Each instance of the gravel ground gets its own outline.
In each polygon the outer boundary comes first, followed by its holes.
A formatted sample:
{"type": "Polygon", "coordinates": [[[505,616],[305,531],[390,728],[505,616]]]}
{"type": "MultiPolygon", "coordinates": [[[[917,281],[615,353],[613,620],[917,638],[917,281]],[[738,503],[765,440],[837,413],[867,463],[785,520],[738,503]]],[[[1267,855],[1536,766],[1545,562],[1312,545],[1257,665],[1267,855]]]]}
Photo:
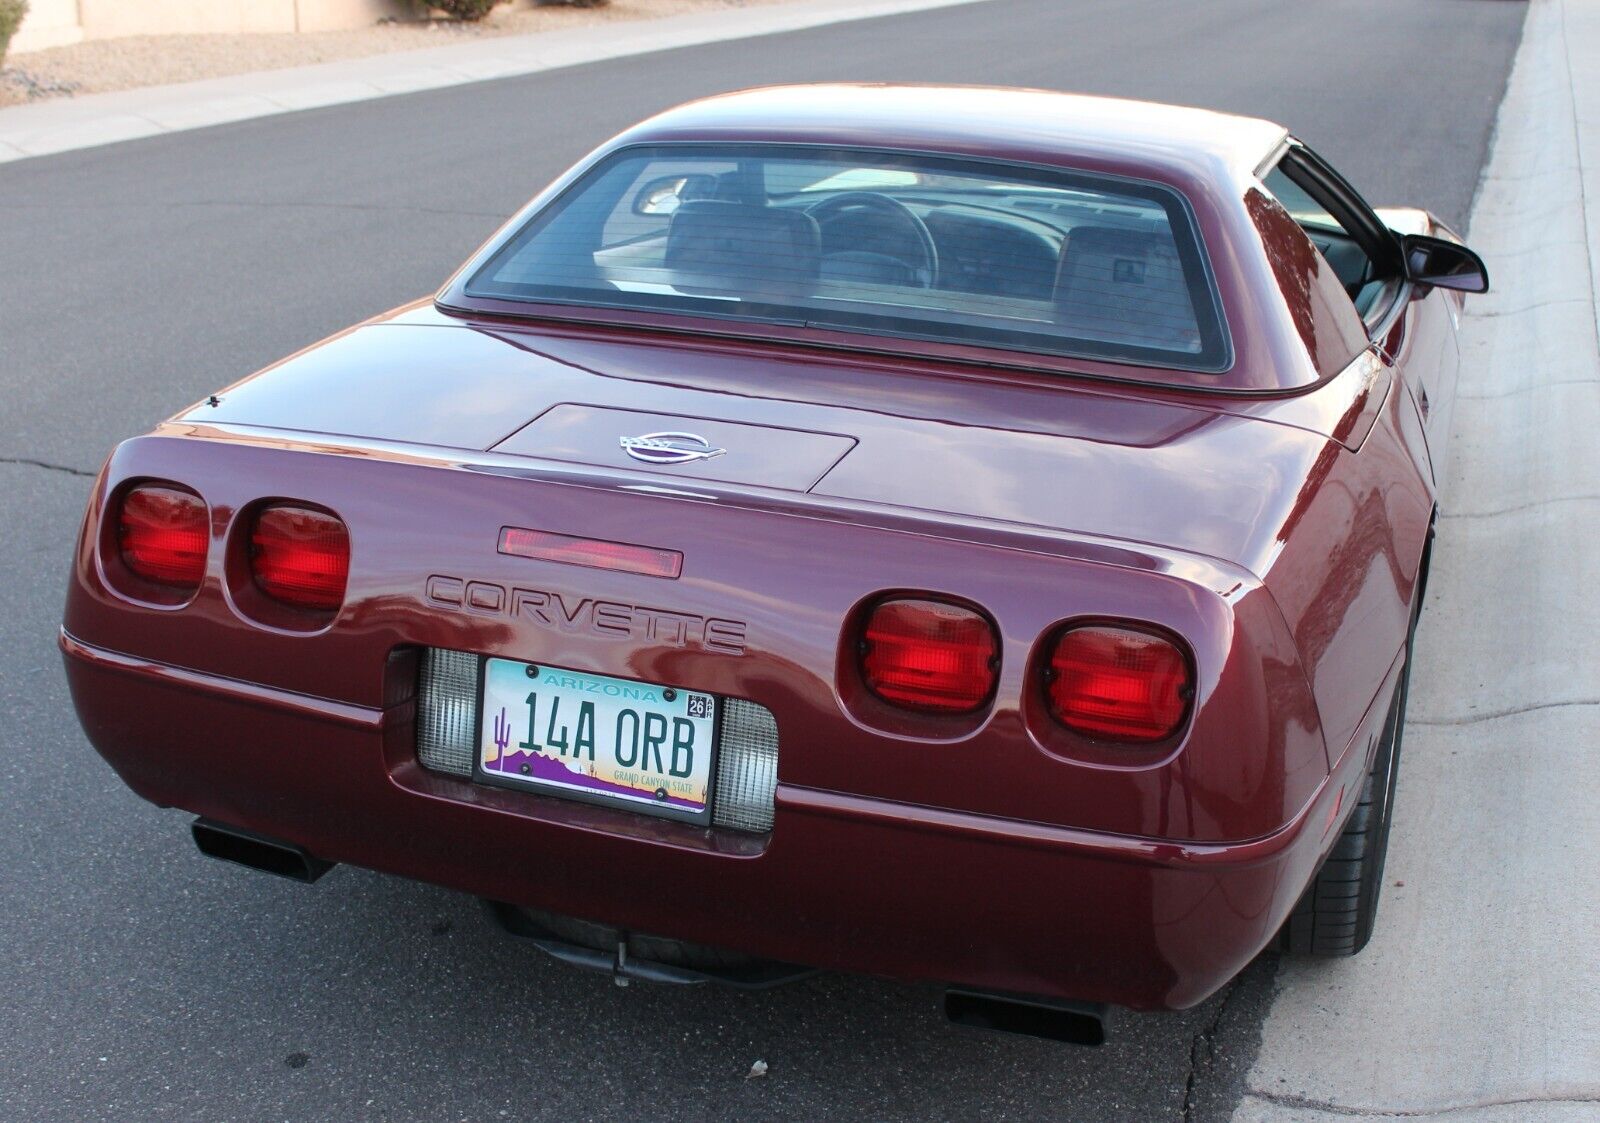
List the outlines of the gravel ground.
{"type": "Polygon", "coordinates": [[[390,22],[353,30],[309,33],[166,35],[100,40],[10,56],[0,74],[0,107],[51,97],[100,92],[220,77],[239,73],[299,66],[381,53],[438,46],[471,39],[535,33],[616,21],[656,18],[685,13],[747,8],[783,0],[615,0],[605,8],[542,7],[532,8],[501,6],[477,24],[440,21],[390,22]]]}

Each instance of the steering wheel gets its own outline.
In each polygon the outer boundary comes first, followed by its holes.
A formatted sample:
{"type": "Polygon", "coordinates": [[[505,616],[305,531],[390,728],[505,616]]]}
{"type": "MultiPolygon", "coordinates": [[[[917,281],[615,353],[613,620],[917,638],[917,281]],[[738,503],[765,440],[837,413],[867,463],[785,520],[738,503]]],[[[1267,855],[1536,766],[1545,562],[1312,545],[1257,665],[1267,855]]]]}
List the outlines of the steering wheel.
{"type": "Polygon", "coordinates": [[[847,191],[818,202],[805,211],[821,225],[852,210],[877,212],[890,218],[913,236],[922,261],[911,261],[894,254],[857,250],[825,255],[837,259],[849,258],[868,267],[879,262],[903,268],[909,282],[919,287],[930,288],[935,282],[939,270],[937,246],[927,226],[919,216],[902,202],[881,193],[866,191],[847,191]]]}

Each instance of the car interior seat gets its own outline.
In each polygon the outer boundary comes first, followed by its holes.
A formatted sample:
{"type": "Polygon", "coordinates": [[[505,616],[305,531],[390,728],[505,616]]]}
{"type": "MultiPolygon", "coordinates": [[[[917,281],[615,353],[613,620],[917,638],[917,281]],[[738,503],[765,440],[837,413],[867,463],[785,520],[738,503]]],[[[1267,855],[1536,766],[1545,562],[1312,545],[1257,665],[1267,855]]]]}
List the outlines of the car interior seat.
{"type": "Polygon", "coordinates": [[[1176,246],[1169,234],[1102,227],[1076,227],[1069,232],[1063,247],[1055,290],[1056,320],[1068,333],[1092,340],[1195,353],[1202,347],[1198,325],[1176,246]]]}
{"type": "Polygon", "coordinates": [[[678,287],[741,292],[775,285],[790,288],[809,288],[819,279],[821,261],[821,237],[817,221],[803,212],[724,200],[698,199],[685,202],[674,213],[668,231],[664,264],[676,275],[678,287]]]}

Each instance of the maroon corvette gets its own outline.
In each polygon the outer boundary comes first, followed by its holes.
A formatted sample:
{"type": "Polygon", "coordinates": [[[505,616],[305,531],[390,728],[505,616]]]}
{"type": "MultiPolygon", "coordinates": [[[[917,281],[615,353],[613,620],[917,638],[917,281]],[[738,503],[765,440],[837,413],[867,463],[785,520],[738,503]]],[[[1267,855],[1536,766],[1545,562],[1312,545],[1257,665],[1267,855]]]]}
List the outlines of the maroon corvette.
{"type": "Polygon", "coordinates": [[[309,880],[342,861],[480,895],[507,926],[563,959],[630,978],[766,985],[818,967],[940,983],[955,1019],[1091,1041],[1104,1005],[1182,1009],[1209,996],[1267,946],[1324,956],[1356,953],[1371,935],[1386,846],[1408,670],[1454,396],[1460,302],[1488,284],[1482,262],[1424,210],[1372,210],[1327,163],[1272,123],[1191,109],[1013,90],[840,86],[759,90],[702,100],[651,119],[606,144],[514,216],[434,297],[358,325],[222,391],[114,450],[95,487],[76,554],[61,640],[74,699],[89,740],[140,796],[199,815],[192,832],[205,853],[309,880]]]}

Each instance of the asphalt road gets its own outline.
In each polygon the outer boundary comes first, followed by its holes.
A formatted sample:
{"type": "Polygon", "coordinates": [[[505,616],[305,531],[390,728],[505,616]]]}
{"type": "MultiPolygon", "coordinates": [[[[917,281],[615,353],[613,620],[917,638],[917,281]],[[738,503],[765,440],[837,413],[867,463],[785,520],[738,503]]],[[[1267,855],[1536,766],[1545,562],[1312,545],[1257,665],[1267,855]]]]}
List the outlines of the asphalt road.
{"type": "Polygon", "coordinates": [[[595,142],[651,111],[702,93],[789,80],[878,79],[1018,84],[1121,94],[1248,112],[1285,121],[1379,203],[1421,204],[1464,224],[1525,9],[1501,0],[1214,0],[1202,5],[1163,0],[993,2],[686,50],[250,122],[0,166],[0,901],[0,1119],[932,1118],[1146,1120],[1227,1118],[1255,1048],[1276,965],[1263,959],[1221,996],[1184,1015],[1124,1018],[1111,1045],[1091,1052],[953,1031],[937,1021],[931,989],[829,976],[766,995],[630,987],[559,968],[495,933],[466,897],[343,867],[310,889],[204,861],[188,847],[185,816],[145,805],[124,790],[79,734],[53,649],[62,586],[89,477],[110,447],[216,387],[352,321],[431,290],[516,205],[595,142]],[[771,1066],[764,1079],[744,1079],[756,1059],[771,1066]]]}

